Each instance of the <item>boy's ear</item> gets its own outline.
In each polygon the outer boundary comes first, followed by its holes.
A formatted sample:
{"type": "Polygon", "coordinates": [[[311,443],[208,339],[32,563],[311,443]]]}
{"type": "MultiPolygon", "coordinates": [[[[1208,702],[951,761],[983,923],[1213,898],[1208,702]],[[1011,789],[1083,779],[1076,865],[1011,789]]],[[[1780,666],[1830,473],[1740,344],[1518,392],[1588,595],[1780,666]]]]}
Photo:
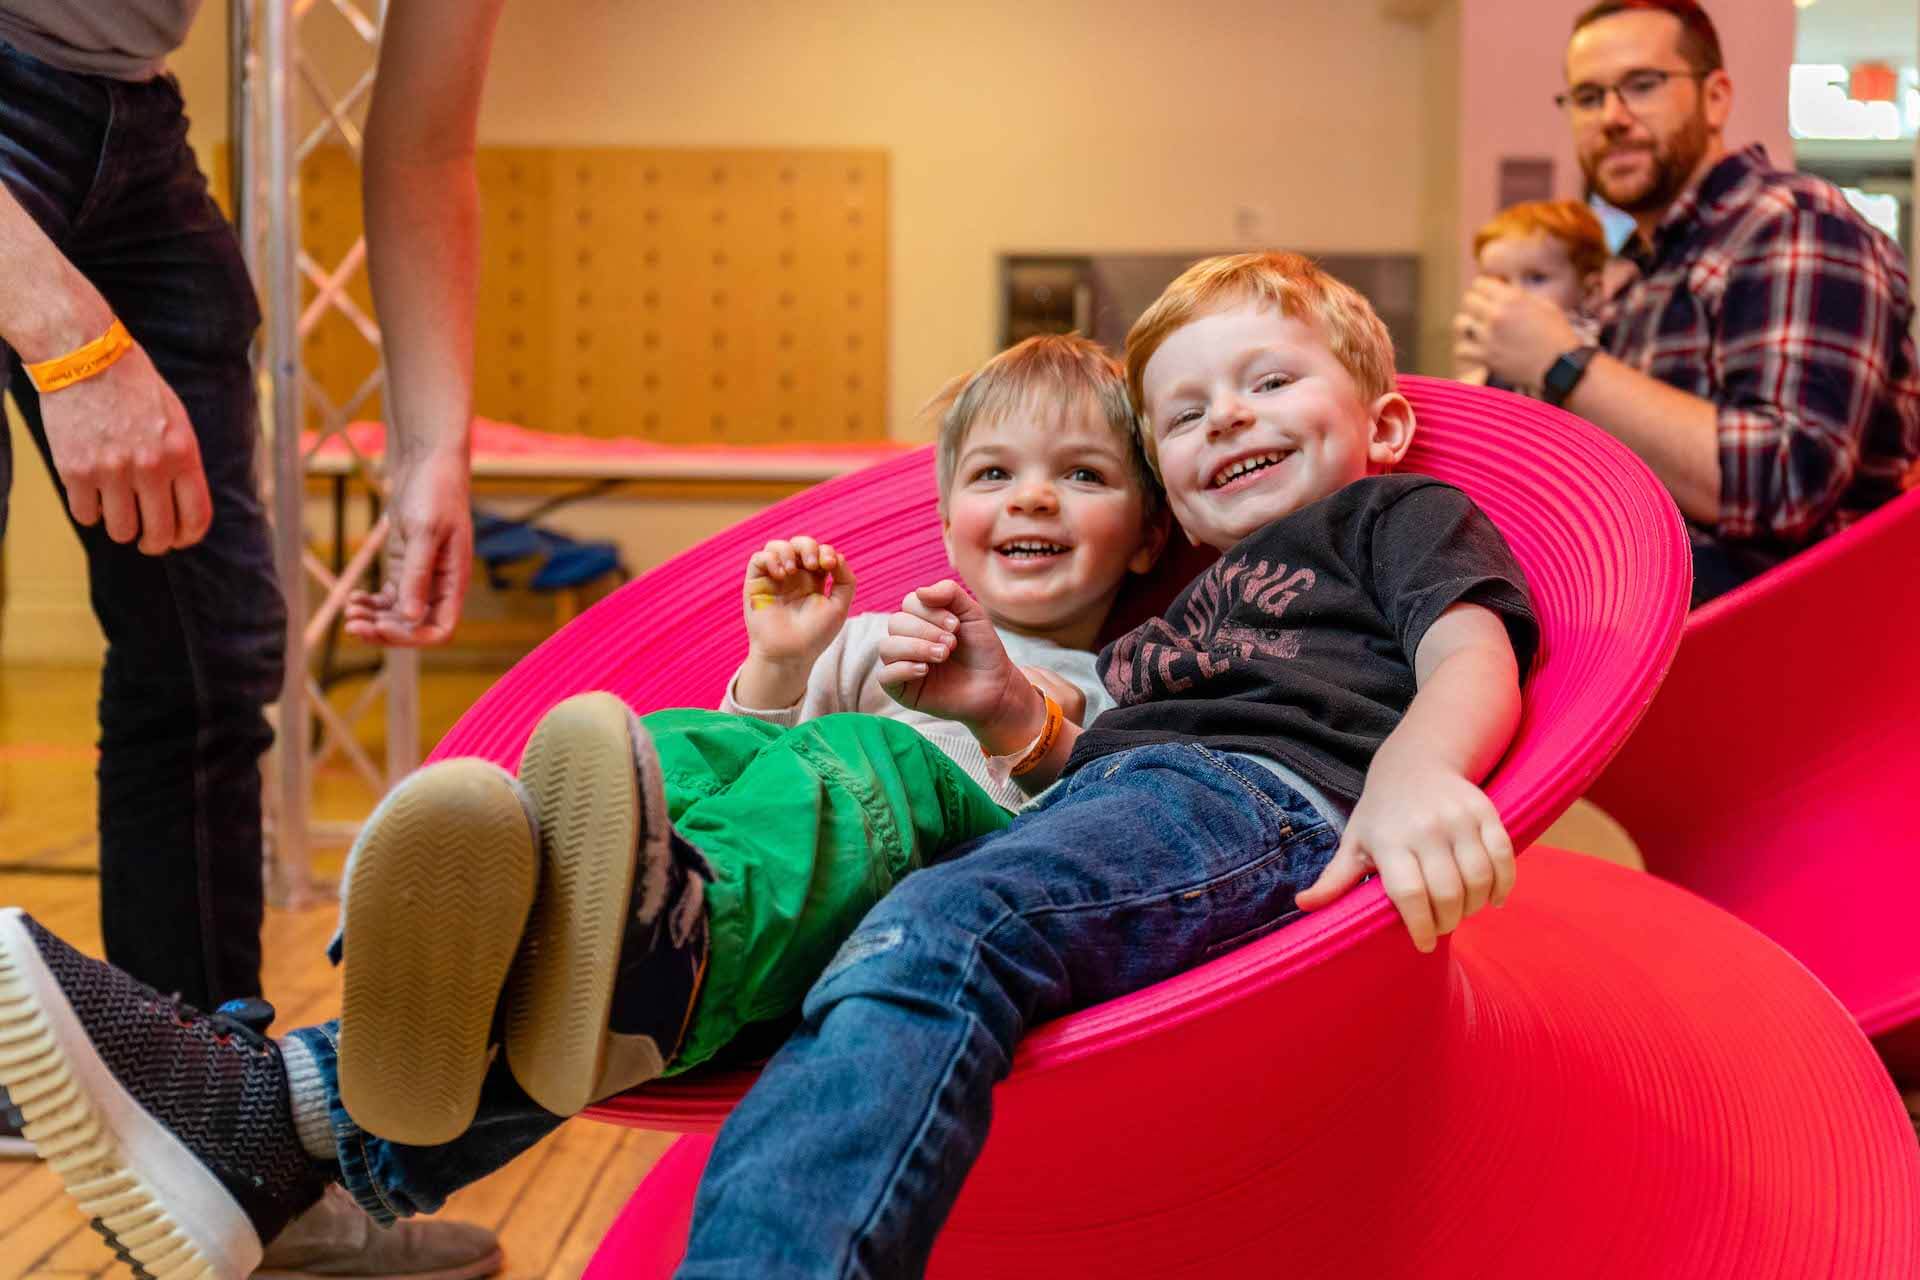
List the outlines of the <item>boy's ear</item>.
{"type": "Polygon", "coordinates": [[[1141,543],[1127,563],[1129,571],[1138,575],[1144,575],[1151,571],[1165,548],[1169,532],[1170,516],[1166,506],[1162,505],[1153,520],[1144,528],[1141,543]]]}
{"type": "Polygon", "coordinates": [[[1411,405],[1401,393],[1394,391],[1379,397],[1370,408],[1370,431],[1367,451],[1371,470],[1386,470],[1397,464],[1411,445],[1415,428],[1415,416],[1411,405]]]}
{"type": "Polygon", "coordinates": [[[940,513],[941,525],[941,541],[950,567],[954,562],[951,540],[951,521],[945,509],[943,501],[940,513]]]}

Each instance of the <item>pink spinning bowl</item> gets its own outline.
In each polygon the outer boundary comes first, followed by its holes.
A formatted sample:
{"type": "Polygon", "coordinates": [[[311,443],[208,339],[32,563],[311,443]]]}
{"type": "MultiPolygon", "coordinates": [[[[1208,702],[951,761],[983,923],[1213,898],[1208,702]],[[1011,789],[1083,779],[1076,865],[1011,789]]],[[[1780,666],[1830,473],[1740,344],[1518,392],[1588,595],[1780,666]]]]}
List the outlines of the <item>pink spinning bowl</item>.
{"type": "MultiPolygon", "coordinates": [[[[1829,985],[1867,1031],[1896,1043],[1898,1029],[1920,1017],[1920,813],[1912,787],[1920,769],[1920,669],[1910,639],[1920,619],[1920,591],[1913,583],[1920,556],[1920,491],[1915,491],[1689,617],[1672,671],[1639,732],[1594,786],[1590,797],[1632,833],[1650,870],[1726,908],[1783,946],[1829,985]]],[[[1920,1078],[1920,1044],[1897,1051],[1920,1078]]]]}
{"type": "MultiPolygon", "coordinates": [[[[1433,956],[1415,953],[1377,885],[1183,976],[1037,1029],[996,1096],[995,1130],[935,1253],[940,1276],[1466,1276],[1920,1277],[1920,1155],[1886,1076],[1846,1012],[1800,966],[1734,918],[1666,884],[1572,856],[1535,849],[1522,858],[1520,888],[1507,908],[1474,919],[1433,956]]],[[[1402,380],[1422,424],[1406,466],[1466,488],[1505,533],[1528,574],[1545,633],[1518,738],[1487,785],[1517,845],[1529,843],[1605,767],[1649,704],[1679,640],[1689,585],[1688,551],[1677,512],[1639,461],[1583,421],[1518,397],[1409,376],[1402,380]]],[[[481,754],[512,766],[540,712],[576,690],[610,688],[638,708],[714,704],[744,649],[735,586],[748,553],[770,537],[804,531],[834,540],[859,570],[858,609],[891,609],[905,591],[948,572],[938,544],[930,453],[921,452],[800,494],[641,577],[543,645],[475,705],[435,754],[481,754]]],[[[707,1139],[686,1138],[657,1167],[601,1249],[593,1276],[666,1276],[677,1259],[707,1139]]],[[[715,1131],[752,1077],[740,1073],[657,1084],[594,1109],[599,1119],[696,1134],[715,1131]]]]}

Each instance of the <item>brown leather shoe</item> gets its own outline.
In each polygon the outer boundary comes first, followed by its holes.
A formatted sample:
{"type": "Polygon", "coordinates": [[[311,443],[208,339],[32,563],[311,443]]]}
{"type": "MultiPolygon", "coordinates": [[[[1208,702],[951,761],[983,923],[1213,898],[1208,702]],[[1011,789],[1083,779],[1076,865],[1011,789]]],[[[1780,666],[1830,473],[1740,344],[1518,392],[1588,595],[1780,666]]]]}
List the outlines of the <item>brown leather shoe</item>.
{"type": "Polygon", "coordinates": [[[505,1261],[494,1233],[476,1225],[430,1219],[405,1219],[386,1229],[376,1225],[342,1188],[330,1186],[320,1200],[267,1245],[256,1280],[472,1280],[497,1273],[505,1261]]]}

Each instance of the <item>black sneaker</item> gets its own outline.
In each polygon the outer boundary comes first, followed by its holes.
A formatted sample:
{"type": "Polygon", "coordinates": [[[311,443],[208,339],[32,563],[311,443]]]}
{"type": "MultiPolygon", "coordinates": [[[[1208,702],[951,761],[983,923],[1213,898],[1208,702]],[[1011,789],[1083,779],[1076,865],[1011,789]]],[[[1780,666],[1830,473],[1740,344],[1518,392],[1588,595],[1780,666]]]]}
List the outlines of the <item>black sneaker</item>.
{"type": "Polygon", "coordinates": [[[558,1115],[571,1115],[597,1100],[656,1078],[672,1062],[686,1031],[705,970],[708,936],[704,891],[713,874],[705,859],[671,827],[658,753],[639,718],[615,694],[582,694],[557,704],[536,726],[519,766],[519,778],[533,802],[541,856],[539,889],[506,995],[506,1058],[515,1078],[535,1102],[558,1115]]]}
{"type": "Polygon", "coordinates": [[[239,1280],[260,1264],[262,1244],[318,1199],[328,1180],[326,1169],[306,1156],[293,1126],[284,1071],[278,1047],[238,1019],[200,1013],[69,947],[17,908],[0,909],[0,1084],[24,1117],[26,1132],[88,1218],[137,1277],[204,1277],[239,1280]]]}
{"type": "Polygon", "coordinates": [[[36,1157],[35,1149],[24,1133],[24,1122],[16,1109],[12,1107],[3,1089],[0,1089],[0,1159],[31,1159],[36,1157]]]}

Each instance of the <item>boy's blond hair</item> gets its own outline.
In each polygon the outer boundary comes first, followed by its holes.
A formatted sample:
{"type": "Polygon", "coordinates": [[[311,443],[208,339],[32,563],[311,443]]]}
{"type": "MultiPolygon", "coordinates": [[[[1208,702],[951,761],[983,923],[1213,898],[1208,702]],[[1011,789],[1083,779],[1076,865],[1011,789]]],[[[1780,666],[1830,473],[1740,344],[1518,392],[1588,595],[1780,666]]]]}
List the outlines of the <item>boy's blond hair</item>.
{"type": "Polygon", "coordinates": [[[1147,460],[1157,469],[1157,457],[1143,391],[1144,370],[1160,346],[1175,331],[1207,313],[1248,301],[1267,302],[1288,317],[1315,326],[1367,402],[1395,390],[1395,359],[1390,333],[1364,297],[1302,255],[1279,250],[1214,257],[1196,262],[1175,279],[1133,325],[1127,337],[1125,363],[1128,392],[1136,409],[1136,431],[1147,460]]]}
{"type": "Polygon", "coordinates": [[[937,421],[937,484],[943,514],[954,482],[959,457],[970,429],[984,418],[1005,418],[1029,411],[1046,420],[1035,425],[1045,429],[1090,406],[1120,439],[1133,480],[1142,488],[1144,515],[1150,519],[1160,510],[1159,485],[1140,450],[1125,373],[1118,361],[1102,346],[1077,334],[1033,335],[996,355],[974,372],[953,379],[925,405],[921,415],[937,421]]]}
{"type": "Polygon", "coordinates": [[[1565,247],[1576,274],[1582,280],[1603,270],[1610,256],[1603,227],[1594,211],[1581,201],[1569,200],[1523,202],[1507,207],[1480,228],[1473,241],[1473,254],[1476,260],[1487,245],[1498,240],[1545,234],[1565,247]]]}

